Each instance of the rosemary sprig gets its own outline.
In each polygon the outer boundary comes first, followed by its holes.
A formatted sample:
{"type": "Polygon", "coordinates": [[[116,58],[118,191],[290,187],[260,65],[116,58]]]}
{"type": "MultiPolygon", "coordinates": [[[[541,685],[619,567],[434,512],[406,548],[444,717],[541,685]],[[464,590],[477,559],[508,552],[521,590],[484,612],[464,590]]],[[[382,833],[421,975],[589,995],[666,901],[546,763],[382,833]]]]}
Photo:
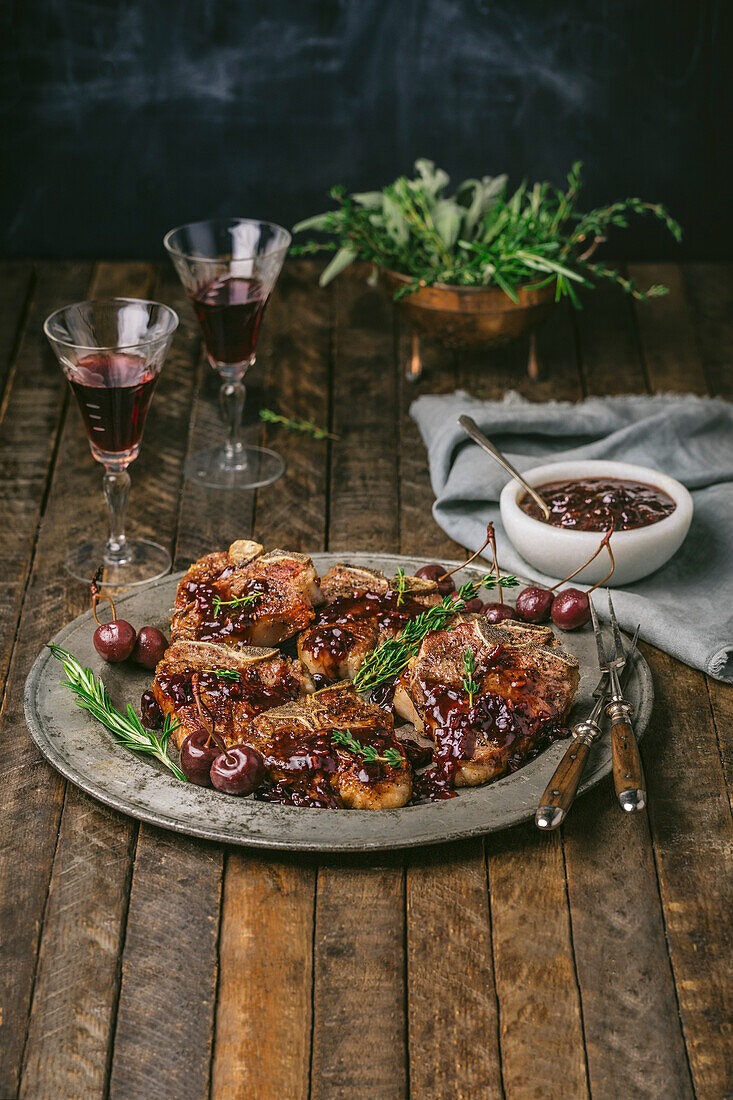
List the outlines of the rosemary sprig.
{"type": "Polygon", "coordinates": [[[240,674],[237,670],[214,669],[205,669],[201,672],[215,675],[218,679],[232,682],[236,682],[240,680],[240,674]]]}
{"type": "Polygon", "coordinates": [[[475,657],[471,648],[466,648],[463,657],[463,664],[464,674],[462,682],[469,699],[469,706],[473,707],[473,701],[474,695],[480,690],[480,684],[474,679],[475,665],[475,657]]]}
{"type": "MultiPolygon", "coordinates": [[[[500,576],[498,583],[501,588],[510,588],[517,587],[520,582],[514,575],[500,576]]],[[[496,580],[492,577],[488,577],[483,580],[482,586],[488,590],[493,589],[496,585],[496,580]]]]}
{"type": "Polygon", "coordinates": [[[406,589],[406,585],[405,572],[403,567],[398,567],[397,575],[393,583],[393,587],[397,594],[397,606],[399,607],[403,603],[406,589]]]}
{"type": "Polygon", "coordinates": [[[72,655],[60,647],[50,643],[49,647],[54,657],[62,663],[68,680],[61,682],[70,688],[76,698],[77,705],[108,729],[122,745],[133,751],[153,756],[163,764],[181,781],[186,781],[185,775],[169,757],[166,750],[171,733],[180,725],[179,721],[166,714],[162,731],[158,734],[142,725],[131,704],[127,705],[127,713],[123,714],[114,707],[103,681],[95,677],[91,669],[82,667],[72,655]]]}
{"type": "Polygon", "coordinates": [[[277,414],[273,411],[265,408],[260,410],[260,419],[269,423],[277,424],[289,430],[310,435],[317,440],[339,440],[338,435],[318,426],[314,422],[305,420],[296,420],[277,414]]]}
{"type": "Polygon", "coordinates": [[[363,745],[347,731],[332,730],[332,740],[335,745],[346,750],[351,754],[360,758],[369,763],[378,762],[383,762],[396,769],[401,768],[404,762],[402,754],[396,749],[388,748],[380,755],[372,745],[363,745]]]}
{"type": "Polygon", "coordinates": [[[214,598],[213,605],[214,616],[218,616],[222,607],[230,607],[237,609],[247,606],[259,598],[261,594],[260,592],[252,592],[243,596],[226,601],[221,600],[218,596],[214,598]]]}
{"type": "Polygon", "coordinates": [[[369,690],[381,683],[397,676],[407,665],[411,657],[416,653],[427,634],[443,628],[448,621],[465,607],[467,601],[474,598],[481,587],[488,587],[494,580],[489,574],[477,580],[465,583],[453,597],[445,596],[441,602],[429,608],[408,622],[399,636],[387,640],[367,655],[354,680],[354,686],[357,691],[369,690]]]}

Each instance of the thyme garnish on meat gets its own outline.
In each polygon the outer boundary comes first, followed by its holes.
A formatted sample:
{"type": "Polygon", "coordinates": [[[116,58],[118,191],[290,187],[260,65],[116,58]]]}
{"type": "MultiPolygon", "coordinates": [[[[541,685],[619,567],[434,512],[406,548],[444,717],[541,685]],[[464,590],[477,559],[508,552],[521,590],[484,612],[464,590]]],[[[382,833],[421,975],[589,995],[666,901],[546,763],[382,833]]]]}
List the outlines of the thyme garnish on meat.
{"type": "Polygon", "coordinates": [[[492,576],[488,574],[475,581],[465,583],[453,596],[445,596],[440,603],[429,608],[408,622],[398,637],[389,639],[367,655],[354,680],[354,687],[359,692],[370,690],[380,684],[397,676],[407,665],[411,657],[418,652],[422,642],[428,633],[442,629],[451,618],[465,607],[467,601],[475,597],[481,587],[492,587],[495,582],[492,576]]]}
{"type": "Polygon", "coordinates": [[[260,410],[259,417],[265,422],[279,425],[289,430],[310,435],[317,440],[339,440],[338,434],[330,432],[311,421],[291,419],[265,408],[260,410]]]}
{"type": "Polygon", "coordinates": [[[214,675],[219,679],[231,682],[237,682],[240,678],[240,674],[237,670],[215,669],[205,669],[201,672],[214,675]]]}
{"type": "Polygon", "coordinates": [[[469,698],[469,706],[473,706],[474,695],[480,690],[480,683],[474,679],[475,665],[475,657],[471,648],[466,648],[463,657],[463,663],[464,675],[462,680],[463,686],[469,698]]]}
{"type": "Polygon", "coordinates": [[[382,755],[371,745],[363,745],[347,731],[332,730],[332,743],[343,749],[369,763],[383,762],[396,769],[401,768],[404,762],[403,756],[397,749],[387,748],[382,755]]]}
{"type": "Polygon", "coordinates": [[[406,589],[405,569],[399,566],[395,580],[393,583],[393,587],[397,594],[397,601],[396,601],[398,608],[403,603],[406,589]]]}
{"type": "Polygon", "coordinates": [[[133,751],[153,756],[163,764],[181,781],[186,781],[186,776],[168,756],[167,747],[170,736],[180,723],[169,714],[165,716],[163,728],[159,733],[146,729],[141,723],[132,706],[128,704],[126,714],[121,713],[113,705],[103,681],[95,677],[91,669],[82,667],[72,655],[60,647],[50,643],[49,647],[54,657],[62,663],[67,679],[61,683],[70,688],[76,698],[77,705],[108,729],[123,746],[133,751]]]}
{"type": "Polygon", "coordinates": [[[214,617],[218,616],[222,607],[230,607],[237,609],[247,606],[259,598],[261,594],[260,592],[252,592],[240,597],[234,598],[227,601],[221,600],[218,596],[214,598],[213,605],[214,617]]]}

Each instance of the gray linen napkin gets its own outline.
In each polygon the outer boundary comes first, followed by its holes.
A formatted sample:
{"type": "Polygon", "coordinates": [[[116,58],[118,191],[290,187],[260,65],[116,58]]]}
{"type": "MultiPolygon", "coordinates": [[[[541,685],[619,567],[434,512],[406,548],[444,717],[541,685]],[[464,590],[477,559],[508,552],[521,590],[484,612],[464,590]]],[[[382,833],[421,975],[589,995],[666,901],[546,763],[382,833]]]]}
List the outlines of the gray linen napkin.
{"type": "MultiPolygon", "coordinates": [[[[574,404],[562,402],[532,403],[511,392],[500,402],[483,402],[461,391],[448,396],[428,395],[417,398],[410,410],[427,447],[432,485],[437,498],[432,511],[438,524],[456,541],[474,550],[483,542],[488,521],[494,520],[501,568],[541,581],[550,580],[530,567],[512,547],[499,521],[498,496],[508,478],[504,471],[467,438],[456,422],[460,413],[468,413],[521,472],[544,461],[605,457],[649,466],[679,479],[693,494],[695,510],[688,538],[674,557],[658,572],[614,593],[614,605],[621,625],[630,631],[641,622],[641,637],[686,663],[722,680],[733,682],[733,405],[723,400],[685,396],[593,398],[574,404]]],[[[605,601],[596,601],[602,615],[605,601]]]]}

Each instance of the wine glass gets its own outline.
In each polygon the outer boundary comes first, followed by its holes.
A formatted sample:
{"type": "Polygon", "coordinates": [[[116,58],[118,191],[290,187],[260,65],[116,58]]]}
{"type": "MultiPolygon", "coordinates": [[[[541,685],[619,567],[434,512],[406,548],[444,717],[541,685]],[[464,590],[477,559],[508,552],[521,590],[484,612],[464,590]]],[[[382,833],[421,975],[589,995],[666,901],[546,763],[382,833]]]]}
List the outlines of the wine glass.
{"type": "Polygon", "coordinates": [[[255,360],[257,342],[266,305],[282,267],[291,239],[290,234],[281,227],[267,222],[236,218],[223,218],[193,223],[168,231],[164,243],[198,318],[209,361],[221,376],[220,404],[229,433],[224,445],[195,453],[185,462],[184,473],[190,479],[212,488],[254,489],[271,483],[281,476],[285,468],[282,458],[270,449],[243,443],[241,436],[246,391],[242,379],[255,360]]]}
{"type": "Polygon", "coordinates": [[[178,315],[167,306],[152,301],[116,298],[75,303],[57,310],[46,319],[43,328],[79,405],[93,456],[104,468],[103,487],[109,513],[109,537],[84,543],[67,555],[66,568],[73,577],[89,583],[100,565],[104,565],[103,585],[126,587],[143,583],[168,573],[171,565],[170,553],[162,546],[150,540],[126,538],[124,524],[131,481],[127,468],[138,455],[145,422],[153,391],[178,323],[178,315]]]}

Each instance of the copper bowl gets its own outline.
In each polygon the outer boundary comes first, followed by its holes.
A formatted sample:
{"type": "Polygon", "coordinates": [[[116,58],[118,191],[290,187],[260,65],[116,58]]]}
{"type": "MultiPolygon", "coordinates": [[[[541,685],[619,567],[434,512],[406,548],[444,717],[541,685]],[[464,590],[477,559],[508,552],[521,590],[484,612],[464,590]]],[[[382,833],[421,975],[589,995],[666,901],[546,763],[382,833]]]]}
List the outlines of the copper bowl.
{"type": "MultiPolygon", "coordinates": [[[[527,284],[519,289],[516,303],[502,290],[491,287],[467,287],[438,284],[424,287],[398,300],[395,304],[415,330],[449,347],[458,348],[471,348],[499,346],[530,332],[546,318],[554,304],[555,286],[553,282],[541,286],[527,284]]],[[[382,287],[392,295],[401,287],[411,284],[411,277],[383,268],[378,268],[378,278],[382,287]]]]}

